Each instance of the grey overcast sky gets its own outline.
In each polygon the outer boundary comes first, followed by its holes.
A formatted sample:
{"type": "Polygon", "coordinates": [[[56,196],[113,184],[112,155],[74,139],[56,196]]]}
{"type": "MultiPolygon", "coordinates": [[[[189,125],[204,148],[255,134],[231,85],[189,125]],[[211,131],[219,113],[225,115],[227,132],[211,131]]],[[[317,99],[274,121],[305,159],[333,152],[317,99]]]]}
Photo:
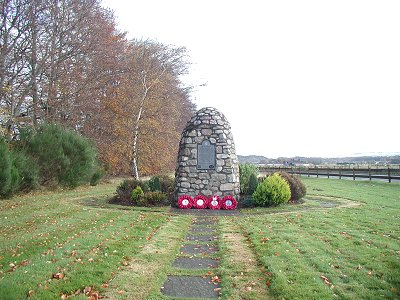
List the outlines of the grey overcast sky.
{"type": "Polygon", "coordinates": [[[282,156],[315,156],[330,157],[361,153],[386,152],[400,152],[399,122],[400,118],[400,0],[378,0],[314,0],[245,1],[205,0],[192,1],[186,0],[103,0],[103,6],[108,7],[114,11],[120,30],[128,32],[128,38],[148,38],[167,44],[187,47],[192,65],[189,75],[184,78],[186,84],[196,86],[193,99],[199,109],[208,106],[215,107],[226,116],[232,127],[237,153],[241,155],[257,154],[272,158],[282,156]]]}

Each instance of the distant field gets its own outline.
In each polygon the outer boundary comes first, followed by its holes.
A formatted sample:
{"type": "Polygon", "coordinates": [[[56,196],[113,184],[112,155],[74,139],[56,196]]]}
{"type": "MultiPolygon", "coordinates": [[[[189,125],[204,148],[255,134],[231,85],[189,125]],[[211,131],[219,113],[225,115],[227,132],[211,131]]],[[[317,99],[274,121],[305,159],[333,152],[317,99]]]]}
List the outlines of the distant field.
{"type": "MultiPolygon", "coordinates": [[[[245,209],[241,217],[219,217],[220,252],[221,266],[217,274],[222,280],[221,299],[263,299],[270,298],[283,299],[398,299],[400,295],[400,184],[324,179],[303,178],[308,188],[308,200],[301,205],[272,209],[245,209]],[[248,264],[245,271],[242,257],[230,260],[236,249],[240,249],[257,261],[248,264]],[[318,198],[339,204],[353,203],[344,207],[324,208],[318,198]],[[237,248],[226,239],[229,235],[237,238],[237,248]],[[268,288],[268,294],[256,287],[261,285],[268,288]]],[[[105,200],[114,193],[116,184],[104,184],[97,187],[86,187],[73,191],[49,192],[0,201],[0,299],[58,299],[70,296],[74,299],[87,299],[88,289],[113,299],[168,299],[160,293],[160,288],[168,275],[172,272],[171,263],[175,258],[192,218],[190,215],[172,215],[168,208],[144,209],[108,205],[105,200]]]]}

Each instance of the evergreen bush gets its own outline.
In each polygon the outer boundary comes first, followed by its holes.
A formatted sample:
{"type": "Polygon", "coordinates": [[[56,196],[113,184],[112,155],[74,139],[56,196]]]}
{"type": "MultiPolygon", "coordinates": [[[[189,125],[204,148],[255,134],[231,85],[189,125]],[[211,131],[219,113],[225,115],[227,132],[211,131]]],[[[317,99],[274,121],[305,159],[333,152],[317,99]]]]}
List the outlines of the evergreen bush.
{"type": "Polygon", "coordinates": [[[289,201],[295,203],[299,202],[306,194],[306,187],[299,177],[288,173],[286,172],[281,171],[277,173],[284,178],[289,184],[291,192],[291,197],[289,201]]]}
{"type": "Polygon", "coordinates": [[[253,194],[256,189],[258,185],[258,179],[256,174],[252,173],[250,176],[248,186],[248,194],[251,195],[253,194]]]}
{"type": "Polygon", "coordinates": [[[21,137],[23,143],[28,154],[36,159],[39,165],[41,181],[42,184],[59,184],[70,187],[75,187],[81,184],[89,182],[98,168],[97,155],[96,150],[88,140],[77,133],[55,124],[44,124],[38,129],[37,133],[29,132],[21,137]]]}
{"type": "Polygon", "coordinates": [[[123,203],[130,203],[131,201],[131,195],[133,190],[138,186],[140,186],[143,191],[147,191],[143,182],[141,181],[136,180],[132,179],[129,179],[125,180],[117,187],[116,192],[117,195],[112,199],[112,202],[123,203]]]}
{"type": "Polygon", "coordinates": [[[167,175],[153,176],[150,180],[144,181],[130,179],[128,180],[124,180],[117,188],[115,197],[109,201],[112,203],[119,203],[128,205],[143,206],[154,206],[169,205],[174,197],[174,187],[175,183],[173,178],[167,175]],[[159,188],[159,190],[152,191],[155,188],[159,188]]]}
{"type": "Polygon", "coordinates": [[[244,196],[240,196],[240,198],[238,202],[238,208],[247,208],[254,207],[255,205],[254,201],[253,196],[246,195],[244,196]]]}
{"type": "Polygon", "coordinates": [[[92,186],[96,186],[98,184],[105,174],[105,170],[99,167],[92,176],[90,180],[90,185],[92,186]]]}
{"type": "Polygon", "coordinates": [[[149,184],[150,191],[154,192],[157,191],[161,191],[161,181],[159,176],[154,176],[149,180],[148,184],[149,184]]]}
{"type": "Polygon", "coordinates": [[[20,178],[18,186],[18,190],[21,191],[27,192],[34,189],[38,188],[40,179],[39,171],[39,167],[36,161],[27,155],[23,150],[19,149],[13,149],[12,156],[13,164],[18,172],[20,178]]]}
{"type": "Polygon", "coordinates": [[[16,191],[24,191],[26,192],[38,187],[39,177],[39,169],[36,161],[27,156],[25,152],[17,148],[9,148],[8,142],[7,144],[2,138],[0,141],[0,197],[4,198],[12,196],[16,191]]]}
{"type": "Polygon", "coordinates": [[[253,174],[257,177],[259,173],[258,167],[256,165],[245,163],[247,164],[240,164],[239,166],[240,186],[241,194],[246,195],[250,195],[249,183],[251,175],[253,174]]]}
{"type": "Polygon", "coordinates": [[[155,191],[155,192],[150,191],[150,192],[145,193],[138,203],[139,206],[148,206],[146,207],[153,206],[161,206],[166,204],[167,196],[163,193],[159,191],[155,191]]]}
{"type": "Polygon", "coordinates": [[[144,193],[141,187],[139,185],[134,189],[133,190],[131,194],[131,199],[134,204],[140,203],[141,201],[141,199],[144,195],[144,193]]]}
{"type": "Polygon", "coordinates": [[[7,143],[3,140],[5,139],[0,138],[0,197],[4,197],[8,196],[11,183],[11,175],[12,161],[9,149],[7,143]]]}
{"type": "Polygon", "coordinates": [[[167,204],[172,204],[176,202],[175,199],[175,180],[173,177],[166,175],[162,175],[160,176],[159,176],[161,184],[161,192],[165,194],[167,198],[167,204]]]}
{"type": "Polygon", "coordinates": [[[282,177],[276,173],[267,177],[263,182],[259,184],[256,190],[253,194],[254,201],[257,206],[275,206],[284,203],[288,202],[291,196],[290,188],[288,182],[282,177]]]}

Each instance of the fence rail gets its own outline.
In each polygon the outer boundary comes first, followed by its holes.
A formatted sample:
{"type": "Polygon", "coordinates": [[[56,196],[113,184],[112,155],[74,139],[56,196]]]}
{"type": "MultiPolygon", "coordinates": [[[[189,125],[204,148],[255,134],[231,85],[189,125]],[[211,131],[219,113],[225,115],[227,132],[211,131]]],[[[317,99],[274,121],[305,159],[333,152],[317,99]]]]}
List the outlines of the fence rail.
{"type": "Polygon", "coordinates": [[[313,176],[320,177],[325,177],[330,178],[332,177],[341,179],[344,178],[351,178],[355,181],[357,177],[358,178],[373,180],[386,180],[389,182],[396,181],[400,181],[400,167],[389,167],[385,168],[379,167],[375,168],[371,167],[365,168],[366,167],[361,168],[353,167],[353,168],[337,166],[338,167],[313,166],[315,167],[302,167],[298,166],[294,167],[278,166],[260,166],[259,169],[261,173],[265,173],[267,174],[275,172],[284,171],[288,173],[300,175],[305,175],[309,177],[313,176]]]}

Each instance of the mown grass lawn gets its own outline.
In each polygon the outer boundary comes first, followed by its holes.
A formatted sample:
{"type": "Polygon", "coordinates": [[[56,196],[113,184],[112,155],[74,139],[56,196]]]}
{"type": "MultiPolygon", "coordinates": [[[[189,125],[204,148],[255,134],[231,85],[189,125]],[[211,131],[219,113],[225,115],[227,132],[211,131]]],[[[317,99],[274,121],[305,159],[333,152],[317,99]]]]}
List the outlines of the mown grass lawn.
{"type": "Polygon", "coordinates": [[[270,288],[270,294],[276,298],[295,299],[399,299],[400,291],[400,184],[324,179],[312,179],[304,178],[309,194],[316,198],[323,196],[346,198],[362,204],[356,207],[309,210],[283,214],[268,214],[262,215],[259,208],[257,215],[248,210],[246,216],[233,222],[239,222],[243,232],[250,240],[258,257],[258,262],[265,268],[266,283],[270,288]]]}
{"type": "MultiPolygon", "coordinates": [[[[326,179],[314,179],[304,178],[308,191],[309,199],[303,205],[274,209],[277,214],[272,214],[270,209],[244,210],[242,217],[219,217],[219,223],[221,268],[215,271],[222,279],[222,299],[264,299],[268,297],[280,299],[398,299],[400,295],[400,184],[326,179]],[[355,201],[359,206],[340,208],[320,208],[318,202],[319,198],[336,202],[335,198],[343,198],[355,201]],[[238,260],[226,259],[235,254],[235,249],[242,255],[238,260]],[[249,279],[246,274],[252,277],[252,291],[246,289],[249,279]],[[267,287],[267,296],[265,288],[257,288],[258,284],[267,287]],[[253,261],[247,265],[245,259],[253,261]]],[[[159,292],[167,274],[175,274],[170,265],[178,254],[192,218],[187,215],[172,215],[167,208],[143,209],[106,204],[106,200],[114,193],[116,184],[103,184],[96,187],[85,187],[72,191],[60,191],[19,197],[0,201],[0,299],[57,299],[69,297],[76,299],[87,299],[87,294],[106,296],[115,299],[169,299],[159,292]]]]}
{"type": "MultiPolygon", "coordinates": [[[[155,211],[133,209],[107,205],[106,201],[115,191],[115,184],[106,184],[95,188],[87,187],[73,191],[55,192],[14,198],[0,201],[0,299],[22,299],[30,297],[34,299],[58,299],[73,295],[77,298],[87,299],[87,295],[105,292],[119,272],[131,266],[136,259],[145,258],[143,251],[165,224],[184,223],[191,218],[180,216],[171,216],[167,213],[167,208],[162,208],[155,211]]],[[[138,278],[143,286],[148,286],[147,278],[138,278]]],[[[120,294],[124,294],[124,289],[115,287],[120,294]]],[[[153,287],[159,291],[159,286],[153,287]]],[[[162,260],[161,265],[167,262],[162,260]]]]}

